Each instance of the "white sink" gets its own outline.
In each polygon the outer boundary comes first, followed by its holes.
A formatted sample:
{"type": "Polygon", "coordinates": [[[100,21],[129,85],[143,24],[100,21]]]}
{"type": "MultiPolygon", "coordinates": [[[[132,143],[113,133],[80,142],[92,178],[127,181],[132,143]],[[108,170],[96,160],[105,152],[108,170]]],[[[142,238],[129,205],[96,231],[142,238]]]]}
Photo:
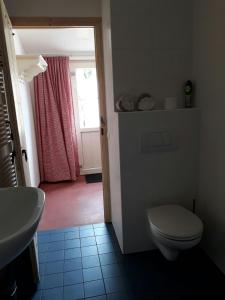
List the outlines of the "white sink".
{"type": "Polygon", "coordinates": [[[35,233],[43,211],[45,199],[44,193],[41,189],[29,187],[18,187],[14,188],[0,188],[0,270],[19,255],[28,245],[31,241],[35,233]]]}

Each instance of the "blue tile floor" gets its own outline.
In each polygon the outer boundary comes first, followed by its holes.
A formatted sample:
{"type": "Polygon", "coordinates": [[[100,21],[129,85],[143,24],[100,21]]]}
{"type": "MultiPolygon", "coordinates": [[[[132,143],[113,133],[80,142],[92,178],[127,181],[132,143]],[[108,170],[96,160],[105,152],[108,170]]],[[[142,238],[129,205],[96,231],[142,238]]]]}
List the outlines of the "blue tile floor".
{"type": "Polygon", "coordinates": [[[37,291],[32,299],[35,300],[74,300],[78,299],[101,300],[143,300],[147,299],[156,300],[216,299],[215,294],[223,295],[221,299],[225,299],[225,281],[223,275],[202,251],[197,248],[183,253],[177,261],[172,263],[165,260],[157,250],[127,255],[122,255],[111,224],[94,224],[82,226],[48,231],[38,232],[38,242],[39,262],[41,279],[37,291]]]}

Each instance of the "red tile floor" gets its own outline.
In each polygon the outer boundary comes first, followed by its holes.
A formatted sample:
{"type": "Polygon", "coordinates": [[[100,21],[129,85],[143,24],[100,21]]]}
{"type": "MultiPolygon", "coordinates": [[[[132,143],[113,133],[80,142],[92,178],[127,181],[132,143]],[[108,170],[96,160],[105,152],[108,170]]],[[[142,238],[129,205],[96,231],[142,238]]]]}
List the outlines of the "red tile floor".
{"type": "Polygon", "coordinates": [[[103,211],[103,193],[102,182],[98,183],[91,183],[87,184],[84,176],[80,176],[78,180],[75,182],[47,183],[43,183],[39,186],[45,193],[46,197],[45,208],[39,226],[39,230],[47,230],[57,228],[70,227],[79,225],[99,223],[104,222],[103,211]]]}

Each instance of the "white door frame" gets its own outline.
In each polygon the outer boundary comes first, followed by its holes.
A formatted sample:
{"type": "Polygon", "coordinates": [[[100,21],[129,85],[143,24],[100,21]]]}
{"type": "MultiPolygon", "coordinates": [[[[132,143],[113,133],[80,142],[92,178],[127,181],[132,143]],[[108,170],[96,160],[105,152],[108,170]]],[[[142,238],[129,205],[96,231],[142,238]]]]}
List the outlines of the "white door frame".
{"type": "MultiPolygon", "coordinates": [[[[80,168],[80,175],[84,175],[96,173],[102,173],[101,157],[100,140],[96,141],[94,147],[93,151],[87,150],[84,144],[85,138],[86,136],[86,142],[88,141],[87,138],[88,133],[93,136],[94,133],[94,139],[98,138],[95,136],[100,134],[100,126],[97,128],[80,128],[80,122],[79,107],[77,91],[77,85],[76,76],[72,75],[71,79],[73,90],[73,94],[75,121],[77,139],[78,147],[78,153],[80,168]],[[85,156],[89,162],[95,160],[95,163],[99,162],[98,165],[87,166],[86,163],[85,156]]],[[[72,73],[77,68],[96,68],[95,60],[91,59],[86,60],[70,60],[70,69],[72,73]]],[[[99,117],[100,120],[100,114],[99,117]]],[[[99,98],[98,101],[99,103],[99,98]]]]}

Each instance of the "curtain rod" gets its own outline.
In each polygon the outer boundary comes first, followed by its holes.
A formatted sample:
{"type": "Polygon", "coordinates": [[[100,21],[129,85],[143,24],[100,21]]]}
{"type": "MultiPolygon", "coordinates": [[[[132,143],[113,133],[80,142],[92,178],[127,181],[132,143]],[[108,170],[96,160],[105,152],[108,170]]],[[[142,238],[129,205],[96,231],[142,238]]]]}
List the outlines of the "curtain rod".
{"type": "Polygon", "coordinates": [[[95,51],[75,51],[77,52],[63,53],[64,52],[60,53],[53,53],[55,52],[50,53],[46,53],[42,52],[42,55],[49,56],[93,56],[95,55],[95,51]]]}
{"type": "Polygon", "coordinates": [[[66,56],[64,57],[69,57],[70,60],[96,60],[94,53],[93,55],[81,55],[83,54],[76,55],[60,54],[46,54],[42,53],[41,55],[44,57],[55,57],[55,56],[59,57],[66,56]]]}

